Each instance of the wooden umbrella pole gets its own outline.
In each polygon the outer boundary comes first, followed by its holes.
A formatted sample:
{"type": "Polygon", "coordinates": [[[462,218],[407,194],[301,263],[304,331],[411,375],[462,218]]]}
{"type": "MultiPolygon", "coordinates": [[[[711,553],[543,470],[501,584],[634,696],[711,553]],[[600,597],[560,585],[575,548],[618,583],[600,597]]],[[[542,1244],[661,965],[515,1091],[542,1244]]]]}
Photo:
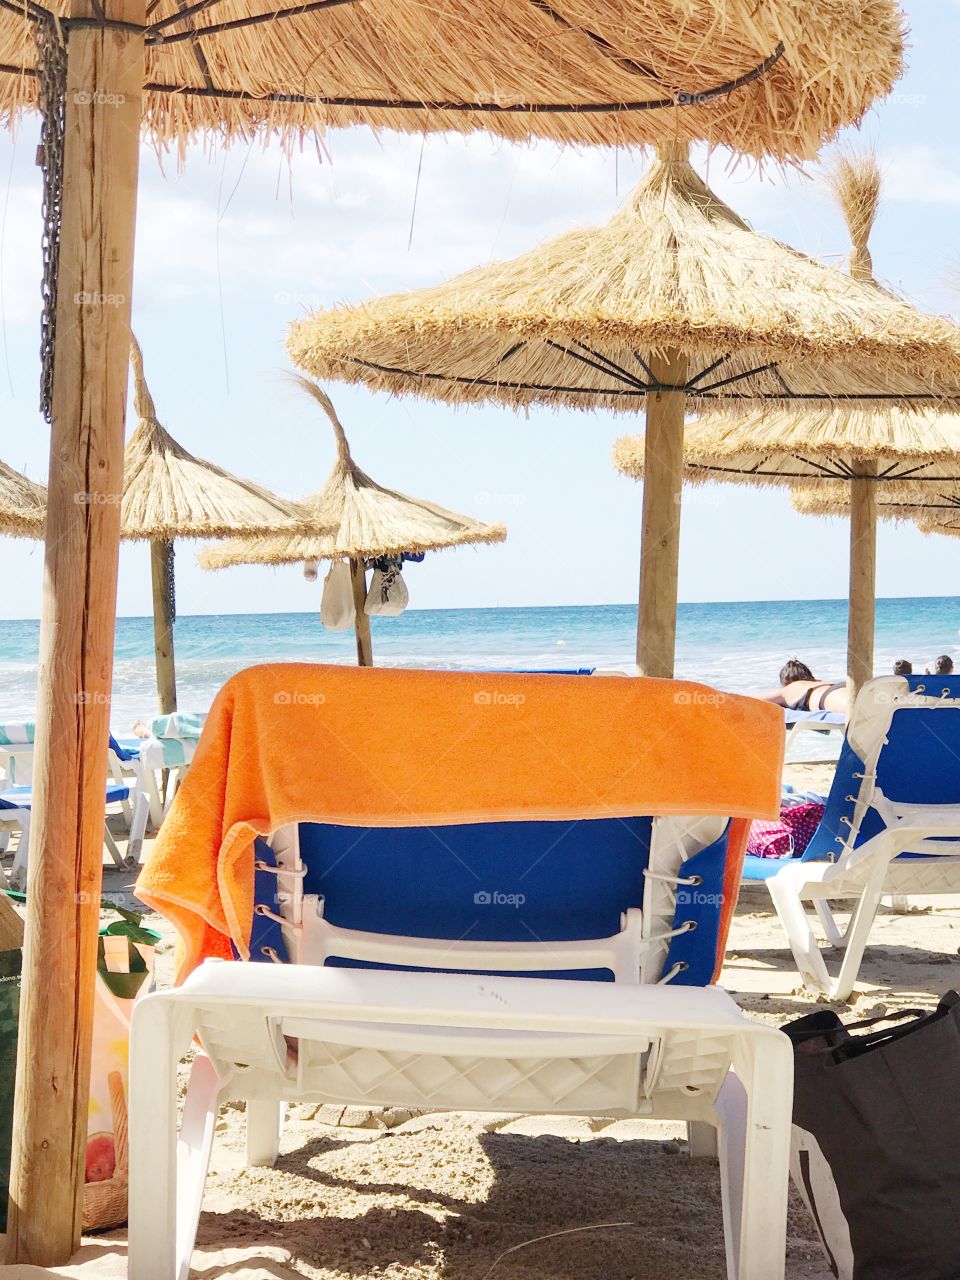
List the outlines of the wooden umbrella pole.
{"type": "MultiPolygon", "coordinates": [[[[684,422],[687,397],[683,391],[656,391],[647,396],[642,521],[642,534],[637,639],[637,666],[642,675],[670,678],[674,673],[678,581],[684,422]]],[[[650,356],[650,368],[656,380],[662,385],[682,387],[687,379],[687,358],[676,349],[650,356]]]]}
{"type": "Polygon", "coordinates": [[[69,16],[93,22],[72,28],[69,37],[48,508],[40,644],[33,816],[30,853],[7,1243],[10,1260],[44,1267],[65,1264],[78,1246],[88,1110],[91,1034],[96,971],[110,695],[112,675],[138,157],[144,64],[143,37],[134,29],[145,22],[145,0],[72,0],[69,16]],[[96,25],[102,16],[134,25],[132,29],[96,25]]]}
{"type": "Polygon", "coordinates": [[[859,465],[862,478],[851,479],[850,524],[850,563],[848,629],[847,681],[851,705],[862,686],[873,677],[876,583],[877,481],[869,477],[875,474],[877,464],[866,462],[859,465]]]}
{"type": "Polygon", "coordinates": [[[173,571],[170,558],[171,544],[167,541],[153,541],[151,545],[151,570],[156,673],[159,711],[162,716],[177,711],[177,702],[172,611],[171,607],[172,591],[171,579],[173,571]]]}
{"type": "Polygon", "coordinates": [[[373,659],[370,620],[364,609],[367,592],[365,565],[363,560],[349,559],[355,614],[355,628],[358,666],[373,666],[373,659]]]}

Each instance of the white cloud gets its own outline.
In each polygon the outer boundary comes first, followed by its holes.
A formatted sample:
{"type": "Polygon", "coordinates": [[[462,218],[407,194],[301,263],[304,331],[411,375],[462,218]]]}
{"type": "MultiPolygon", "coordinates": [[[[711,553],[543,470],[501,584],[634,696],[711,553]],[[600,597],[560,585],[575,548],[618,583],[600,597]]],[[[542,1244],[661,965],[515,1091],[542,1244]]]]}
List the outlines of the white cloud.
{"type": "Polygon", "coordinates": [[[897,146],[885,152],[883,157],[885,174],[884,196],[888,199],[920,204],[960,205],[960,151],[954,148],[936,148],[924,142],[897,146]]]}

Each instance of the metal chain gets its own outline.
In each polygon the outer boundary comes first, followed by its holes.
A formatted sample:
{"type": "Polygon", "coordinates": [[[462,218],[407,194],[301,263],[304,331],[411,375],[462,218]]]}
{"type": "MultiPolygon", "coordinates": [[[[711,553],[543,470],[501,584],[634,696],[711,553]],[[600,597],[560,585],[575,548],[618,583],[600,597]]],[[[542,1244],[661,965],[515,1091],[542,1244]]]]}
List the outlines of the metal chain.
{"type": "Polygon", "coordinates": [[[37,158],[42,171],[42,258],[41,372],[40,409],[46,421],[51,421],[62,197],[67,70],[66,46],[63,31],[53,15],[37,19],[34,25],[39,83],[38,104],[41,115],[41,137],[37,158]]]}
{"type": "Polygon", "coordinates": [[[172,540],[165,543],[164,574],[164,591],[166,596],[169,621],[172,626],[176,620],[175,570],[174,565],[175,550],[172,540]]]}

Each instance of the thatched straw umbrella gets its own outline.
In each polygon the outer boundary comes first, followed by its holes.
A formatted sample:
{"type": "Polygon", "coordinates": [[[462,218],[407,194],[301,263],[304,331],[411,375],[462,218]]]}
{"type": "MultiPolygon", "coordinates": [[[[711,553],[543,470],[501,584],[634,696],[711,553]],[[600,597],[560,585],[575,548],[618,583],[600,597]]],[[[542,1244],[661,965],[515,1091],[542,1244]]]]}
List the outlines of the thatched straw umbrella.
{"type": "Polygon", "coordinates": [[[644,492],[637,661],[647,675],[673,674],[683,425],[686,412],[720,402],[774,406],[823,402],[921,404],[960,394],[960,331],[944,320],[923,315],[905,302],[758,234],[712,193],[692,169],[682,148],[664,148],[623,209],[603,228],[571,232],[510,262],[492,264],[432,288],[313,315],[291,326],[287,346],[294,361],[312,374],[460,403],[494,399],[517,407],[536,402],[582,408],[646,409],[650,458],[644,492]]]}
{"type": "MultiPolygon", "coordinates": [[[[739,414],[709,412],[687,428],[684,453],[686,478],[692,482],[725,481],[756,485],[784,485],[829,492],[833,506],[850,512],[850,590],[847,673],[852,695],[873,675],[877,501],[902,503],[960,481],[960,417],[937,411],[909,412],[892,403],[881,410],[826,405],[791,411],[752,410],[739,414]]],[[[842,158],[831,172],[831,183],[845,215],[852,240],[851,275],[881,309],[889,307],[894,298],[874,282],[868,240],[880,198],[880,173],[874,157],[842,158]]],[[[644,472],[644,442],[642,437],[624,437],[614,446],[613,463],[623,473],[640,479],[644,472]]]]}
{"type": "Polygon", "coordinates": [[[320,404],[332,423],[338,457],[322,491],[303,502],[317,528],[327,532],[299,534],[276,534],[231,540],[202,552],[198,561],[208,570],[251,564],[278,565],[349,559],[353,589],[358,665],[372,665],[372,644],[369,619],[364,610],[367,591],[365,562],[382,556],[431,551],[457,546],[503,542],[507,529],[501,524],[489,525],[380,485],[355,464],[344,430],[328,395],[315,382],[295,375],[297,383],[320,404]]]}
{"type": "Polygon", "coordinates": [[[15,537],[42,539],[44,534],[46,511],[46,489],[0,461],[0,534],[15,537]]]}
{"type": "Polygon", "coordinates": [[[155,405],[144,376],[142,352],[135,338],[131,339],[130,357],[134,380],[134,404],[139,421],[125,448],[120,536],[129,541],[148,541],[151,545],[151,568],[157,684],[160,713],[165,715],[177,709],[173,631],[175,612],[173,545],[175,539],[217,539],[227,536],[298,532],[317,527],[300,505],[282,499],[250,481],[240,479],[209,462],[193,457],[158,422],[155,405]]]}
{"type": "MultiPolygon", "coordinates": [[[[895,523],[913,523],[924,533],[960,534],[960,467],[954,466],[951,476],[938,481],[935,476],[924,477],[932,483],[924,483],[924,478],[915,483],[909,481],[878,487],[876,498],[877,514],[880,519],[895,523]]],[[[802,514],[848,517],[850,513],[849,495],[842,488],[815,483],[798,483],[791,491],[791,505],[802,514]]]]}
{"type": "Polygon", "coordinates": [[[140,134],[181,146],[205,130],[224,140],[281,132],[294,142],[326,123],[361,122],[416,131],[488,129],[509,136],[549,135],[559,141],[643,142],[671,135],[679,128],[748,150],[787,156],[813,153],[817,143],[860,115],[897,79],[902,59],[902,16],[895,0],[782,0],[762,6],[743,0],[564,0],[565,13],[542,0],[374,0],[361,4],[323,0],[272,6],[248,0],[54,0],[5,1],[0,8],[0,117],[10,125],[33,104],[41,110],[44,230],[43,406],[52,428],[37,730],[37,765],[19,1050],[8,1247],[11,1261],[50,1266],[65,1263],[79,1242],[81,1157],[86,1125],[101,856],[101,832],[116,591],[126,378],[140,134]],[[630,56],[641,48],[650,66],[630,56]]]}
{"type": "MultiPolygon", "coordinates": [[[[650,144],[674,137],[705,139],[761,157],[810,158],[839,127],[859,120],[875,99],[887,93],[901,74],[904,19],[896,0],[784,0],[760,5],[749,0],[562,0],[503,0],[479,4],[474,0],[370,0],[361,6],[333,0],[302,4],[249,5],[240,0],[202,0],[188,4],[160,1],[129,22],[139,24],[146,49],[144,128],[163,146],[208,129],[222,137],[360,123],[412,132],[487,130],[516,141],[534,136],[590,144],[650,144]]],[[[38,97],[32,23],[49,11],[33,0],[24,9],[13,8],[0,27],[1,113],[12,117],[38,97]]],[[[66,0],[58,0],[48,8],[69,24],[66,0]]]]}

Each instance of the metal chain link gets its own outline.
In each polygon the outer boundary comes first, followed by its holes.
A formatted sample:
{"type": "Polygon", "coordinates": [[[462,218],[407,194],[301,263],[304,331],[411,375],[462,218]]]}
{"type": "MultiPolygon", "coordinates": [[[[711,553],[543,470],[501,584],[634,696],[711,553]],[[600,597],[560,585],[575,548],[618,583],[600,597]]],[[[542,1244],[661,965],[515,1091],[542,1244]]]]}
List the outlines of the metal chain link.
{"type": "Polygon", "coordinates": [[[54,16],[38,18],[34,23],[39,85],[38,104],[41,115],[41,137],[37,158],[42,171],[42,260],[41,370],[40,409],[47,423],[51,422],[60,236],[62,207],[63,157],[66,105],[67,65],[66,45],[63,30],[54,16]]]}
{"type": "Polygon", "coordinates": [[[164,574],[164,591],[166,596],[169,621],[172,627],[176,619],[175,567],[174,569],[175,548],[172,540],[165,543],[164,574]]]}

